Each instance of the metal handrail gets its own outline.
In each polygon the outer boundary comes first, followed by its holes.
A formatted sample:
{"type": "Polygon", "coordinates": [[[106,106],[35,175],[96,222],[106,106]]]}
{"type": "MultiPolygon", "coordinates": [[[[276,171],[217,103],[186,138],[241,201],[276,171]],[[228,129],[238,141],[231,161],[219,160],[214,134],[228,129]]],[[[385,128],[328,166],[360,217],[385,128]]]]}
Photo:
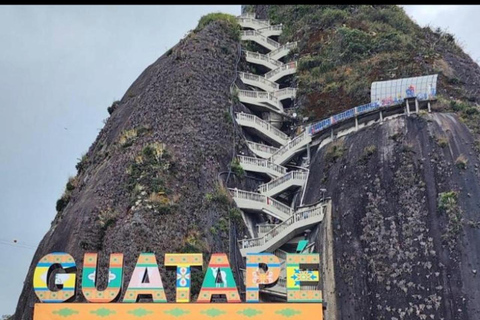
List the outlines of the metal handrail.
{"type": "Polygon", "coordinates": [[[297,42],[291,42],[293,43],[288,43],[284,45],[283,45],[278,48],[274,50],[273,50],[266,55],[270,56],[270,57],[275,55],[279,52],[283,50],[290,50],[297,47],[297,42]]]}
{"type": "Polygon", "coordinates": [[[300,180],[305,181],[307,178],[307,172],[299,170],[295,171],[293,171],[289,172],[284,175],[269,182],[261,185],[258,187],[259,191],[259,192],[264,193],[275,188],[276,187],[288,181],[293,180],[300,180]]]}
{"type": "Polygon", "coordinates": [[[263,27],[266,28],[270,27],[270,23],[269,20],[263,20],[247,17],[237,17],[237,21],[241,24],[242,22],[255,24],[263,27]]]}
{"type": "Polygon", "coordinates": [[[233,197],[262,203],[264,205],[265,209],[269,209],[269,205],[273,207],[279,211],[286,214],[290,216],[292,213],[292,209],[288,206],[270,197],[261,194],[256,192],[234,189],[230,188],[229,191],[233,197]]]}
{"type": "Polygon", "coordinates": [[[254,238],[250,239],[245,239],[239,240],[239,243],[243,249],[263,245],[274,238],[279,234],[290,226],[294,224],[316,216],[324,216],[326,212],[327,203],[322,202],[311,207],[311,210],[307,210],[300,212],[296,212],[289,218],[285,220],[276,227],[261,237],[254,238]]]}
{"type": "Polygon", "coordinates": [[[283,64],[283,63],[275,59],[271,58],[267,55],[264,55],[257,52],[245,51],[246,57],[250,57],[254,59],[263,60],[275,65],[278,67],[282,66],[283,64]]]}
{"type": "Polygon", "coordinates": [[[267,197],[261,194],[254,192],[247,191],[243,190],[229,188],[230,192],[232,196],[237,198],[249,200],[258,202],[265,203],[267,197]]]}
{"type": "Polygon", "coordinates": [[[288,140],[288,135],[287,135],[280,130],[273,126],[269,123],[265,121],[254,115],[241,112],[240,113],[236,113],[236,116],[237,120],[240,120],[252,122],[261,127],[265,129],[275,135],[284,140],[288,140]]]}
{"type": "Polygon", "coordinates": [[[297,67],[297,61],[292,61],[281,66],[268,72],[264,75],[267,79],[272,77],[277,74],[285,70],[292,69],[296,69],[297,67]]]}
{"type": "Polygon", "coordinates": [[[295,97],[296,95],[296,88],[288,87],[286,88],[285,88],[278,90],[274,92],[275,96],[278,98],[282,96],[290,96],[295,97]]]}
{"type": "Polygon", "coordinates": [[[281,174],[285,174],[288,170],[286,168],[280,165],[278,165],[268,160],[245,156],[238,156],[238,157],[240,164],[245,163],[243,164],[248,164],[264,168],[267,168],[277,172],[281,174]]]}
{"type": "Polygon", "coordinates": [[[278,25],[269,26],[264,28],[259,29],[256,31],[261,31],[259,32],[266,30],[281,30],[283,29],[283,25],[282,24],[278,24],[278,25]]]}
{"type": "Polygon", "coordinates": [[[239,74],[240,78],[244,78],[250,80],[260,82],[269,86],[274,90],[279,90],[279,84],[278,84],[275,82],[269,80],[262,76],[257,75],[249,73],[241,72],[239,72],[239,74]]]}
{"type": "Polygon", "coordinates": [[[263,152],[271,154],[273,154],[279,150],[279,148],[263,144],[257,143],[251,141],[247,141],[247,145],[252,149],[263,152]]]}
{"type": "Polygon", "coordinates": [[[274,160],[278,157],[284,154],[288,151],[292,149],[296,146],[300,144],[305,140],[309,139],[309,130],[305,130],[299,135],[297,137],[290,141],[285,145],[280,148],[279,149],[276,153],[272,155],[271,159],[274,160]]]}
{"type": "Polygon", "coordinates": [[[256,30],[243,30],[241,34],[242,37],[247,36],[252,36],[260,38],[263,41],[268,43],[276,48],[275,50],[281,47],[280,43],[278,43],[278,42],[266,37],[256,30]]]}

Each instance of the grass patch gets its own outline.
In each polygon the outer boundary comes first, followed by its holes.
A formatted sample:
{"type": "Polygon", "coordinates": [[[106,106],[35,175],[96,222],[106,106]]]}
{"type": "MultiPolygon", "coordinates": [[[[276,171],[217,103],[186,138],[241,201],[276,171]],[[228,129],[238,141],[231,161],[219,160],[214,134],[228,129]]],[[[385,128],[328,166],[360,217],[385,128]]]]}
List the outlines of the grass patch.
{"type": "Polygon", "coordinates": [[[213,193],[206,193],[205,196],[205,200],[209,203],[215,202],[220,204],[223,205],[227,206],[231,204],[230,198],[230,194],[226,188],[219,184],[217,184],[213,193]]]}
{"type": "Polygon", "coordinates": [[[119,140],[119,145],[122,147],[126,148],[132,145],[135,140],[136,140],[137,136],[137,130],[135,129],[131,129],[129,130],[124,130],[121,134],[119,140]]]}
{"type": "Polygon", "coordinates": [[[130,194],[130,206],[137,205],[141,203],[152,208],[154,213],[165,214],[172,213],[177,207],[178,195],[172,194],[172,192],[168,187],[168,182],[171,176],[176,174],[175,162],[163,143],[156,142],[147,145],[136,155],[132,163],[127,170],[128,178],[126,187],[130,194]]]}
{"type": "Polygon", "coordinates": [[[444,148],[447,146],[448,146],[448,138],[444,136],[440,136],[436,138],[436,142],[439,147],[444,148]]]}
{"type": "Polygon", "coordinates": [[[75,167],[76,167],[77,171],[77,173],[80,173],[84,171],[88,165],[89,163],[88,158],[86,154],[84,154],[77,160],[79,160],[75,167]]]}
{"type": "Polygon", "coordinates": [[[78,183],[78,179],[75,175],[75,177],[69,177],[68,181],[65,187],[65,189],[60,199],[57,200],[56,205],[56,211],[58,212],[62,212],[71,200],[73,190],[77,189],[78,183]]]}
{"type": "Polygon", "coordinates": [[[243,177],[245,176],[245,172],[238,159],[239,158],[234,158],[231,163],[230,166],[232,171],[235,175],[239,177],[243,177]]]}
{"type": "Polygon", "coordinates": [[[240,41],[240,31],[241,29],[234,15],[224,13],[219,12],[215,13],[212,13],[202,16],[197,26],[193,32],[198,32],[204,29],[208,25],[213,22],[219,21],[224,23],[227,27],[227,31],[231,37],[237,41],[240,41]]]}
{"type": "Polygon", "coordinates": [[[456,158],[455,165],[460,169],[465,170],[467,167],[468,160],[465,155],[461,154],[456,158]]]}
{"type": "Polygon", "coordinates": [[[341,158],[346,150],[346,148],[343,140],[339,140],[332,142],[327,148],[327,150],[325,154],[325,161],[328,163],[334,163],[340,158],[341,158]]]}
{"type": "Polygon", "coordinates": [[[368,161],[373,154],[377,151],[377,149],[375,145],[371,145],[366,147],[365,147],[362,154],[360,158],[360,162],[364,162],[368,161]]]}
{"type": "Polygon", "coordinates": [[[438,208],[439,212],[445,214],[447,218],[447,223],[446,232],[442,235],[442,239],[448,244],[451,250],[455,246],[457,237],[460,233],[462,229],[462,213],[458,205],[458,193],[454,191],[450,191],[438,194],[438,208]]]}
{"type": "Polygon", "coordinates": [[[97,222],[103,231],[104,230],[105,230],[110,226],[115,224],[117,220],[118,214],[117,212],[111,209],[101,210],[97,218],[97,222]]]}

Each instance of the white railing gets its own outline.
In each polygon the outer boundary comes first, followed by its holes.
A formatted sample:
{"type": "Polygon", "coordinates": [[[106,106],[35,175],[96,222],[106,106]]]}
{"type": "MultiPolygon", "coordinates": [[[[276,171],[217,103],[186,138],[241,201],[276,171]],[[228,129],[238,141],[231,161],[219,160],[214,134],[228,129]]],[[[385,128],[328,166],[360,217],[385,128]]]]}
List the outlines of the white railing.
{"type": "Polygon", "coordinates": [[[293,171],[289,172],[284,175],[269,182],[261,185],[258,187],[260,193],[264,193],[277,187],[282,184],[292,180],[300,180],[305,181],[307,178],[307,172],[298,170],[299,171],[293,171]]]}
{"type": "Polygon", "coordinates": [[[281,47],[281,46],[278,42],[266,37],[259,32],[255,30],[244,30],[243,32],[242,30],[241,36],[242,38],[252,36],[260,40],[269,44],[273,47],[277,49],[281,47]]]}
{"type": "Polygon", "coordinates": [[[265,99],[270,101],[274,104],[278,104],[278,100],[273,93],[263,92],[259,91],[243,90],[238,90],[238,94],[239,98],[243,96],[244,97],[261,99],[265,99]]]}
{"type": "Polygon", "coordinates": [[[284,167],[280,165],[278,165],[272,162],[265,159],[260,159],[252,157],[242,156],[238,156],[238,157],[240,164],[245,164],[264,168],[272,170],[282,175],[287,173],[287,169],[284,167]]]}
{"type": "Polygon", "coordinates": [[[288,206],[282,203],[281,202],[270,197],[266,197],[267,205],[267,209],[269,205],[273,207],[279,211],[285,214],[290,215],[292,214],[292,209],[288,206]]]}
{"type": "Polygon", "coordinates": [[[253,201],[264,203],[266,202],[266,196],[259,194],[259,193],[241,190],[235,189],[231,189],[232,188],[229,189],[233,197],[253,201]]]}
{"type": "Polygon", "coordinates": [[[264,55],[256,52],[246,51],[245,52],[247,59],[249,58],[254,59],[265,61],[277,67],[279,67],[283,65],[283,63],[275,59],[271,58],[267,55],[264,55]]]}
{"type": "Polygon", "coordinates": [[[274,76],[283,71],[290,69],[295,69],[296,71],[297,65],[297,61],[293,61],[280,66],[280,67],[270,71],[264,75],[266,79],[272,78],[274,76]]]}
{"type": "Polygon", "coordinates": [[[248,24],[257,25],[259,29],[268,28],[270,25],[269,20],[262,20],[249,17],[239,17],[238,16],[237,21],[240,25],[244,24],[246,25],[248,24]]]}
{"type": "Polygon", "coordinates": [[[287,215],[290,216],[292,215],[292,209],[288,206],[270,197],[261,194],[256,192],[252,192],[243,190],[234,189],[230,188],[230,192],[233,197],[236,198],[257,202],[262,204],[265,209],[269,209],[269,205],[270,206],[287,215]]]}
{"type": "Polygon", "coordinates": [[[280,99],[283,97],[290,97],[293,99],[295,96],[296,98],[296,89],[291,87],[287,87],[276,91],[274,93],[277,98],[280,99]]]}
{"type": "Polygon", "coordinates": [[[264,234],[268,232],[277,226],[275,225],[277,224],[258,224],[257,227],[258,234],[264,234]]]}
{"type": "Polygon", "coordinates": [[[276,83],[267,79],[263,76],[261,76],[249,73],[242,72],[238,72],[239,76],[242,80],[244,79],[262,83],[263,84],[264,84],[271,88],[271,89],[276,91],[279,90],[279,84],[276,83]]]}
{"type": "Polygon", "coordinates": [[[305,130],[305,131],[289,142],[278,150],[274,155],[273,153],[271,160],[273,161],[290,150],[295,148],[296,146],[309,139],[311,139],[310,134],[309,136],[308,130],[305,130]]]}
{"type": "Polygon", "coordinates": [[[272,57],[276,55],[280,52],[285,50],[286,51],[290,50],[297,47],[297,42],[291,42],[293,43],[288,43],[284,45],[282,45],[276,49],[272,51],[267,54],[270,57],[272,57]]]}
{"type": "Polygon", "coordinates": [[[278,36],[282,34],[282,25],[276,25],[267,27],[259,28],[254,28],[258,31],[261,32],[264,36],[269,37],[274,36],[278,36]]]}
{"type": "Polygon", "coordinates": [[[288,135],[287,135],[280,130],[276,128],[269,123],[265,121],[254,115],[241,112],[242,113],[236,113],[237,122],[238,121],[243,121],[251,123],[268,131],[280,138],[284,140],[288,140],[288,135]]]}
{"type": "Polygon", "coordinates": [[[239,240],[242,249],[250,248],[263,245],[273,239],[283,231],[293,225],[314,217],[322,216],[322,220],[326,212],[327,208],[327,204],[323,203],[312,206],[310,210],[307,210],[299,212],[295,212],[291,217],[279,224],[273,229],[261,237],[251,239],[247,239],[239,240]]]}
{"type": "Polygon", "coordinates": [[[263,144],[247,141],[247,143],[250,149],[265,153],[272,155],[273,154],[279,150],[279,148],[263,144]]]}
{"type": "Polygon", "coordinates": [[[256,13],[250,12],[246,12],[242,14],[237,18],[248,18],[255,19],[256,17],[256,13]]]}
{"type": "Polygon", "coordinates": [[[257,31],[261,32],[264,31],[282,31],[283,25],[281,24],[277,24],[279,25],[275,25],[259,29],[257,31]]]}

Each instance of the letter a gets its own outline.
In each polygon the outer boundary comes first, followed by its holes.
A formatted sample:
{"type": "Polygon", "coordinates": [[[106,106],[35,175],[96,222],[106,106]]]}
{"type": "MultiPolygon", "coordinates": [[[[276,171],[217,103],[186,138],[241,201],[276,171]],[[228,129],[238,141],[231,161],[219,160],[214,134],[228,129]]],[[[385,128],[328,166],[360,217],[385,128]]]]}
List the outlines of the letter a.
{"type": "Polygon", "coordinates": [[[155,254],[151,253],[142,253],[139,257],[131,278],[126,292],[124,297],[123,302],[133,303],[138,301],[139,295],[150,295],[155,303],[160,303],[167,302],[155,254]]]}
{"type": "Polygon", "coordinates": [[[213,294],[220,295],[226,295],[227,302],[232,303],[236,303],[241,302],[237,287],[233,275],[227,256],[223,253],[219,253],[215,254],[212,254],[197,302],[202,303],[210,303],[213,294]]]}

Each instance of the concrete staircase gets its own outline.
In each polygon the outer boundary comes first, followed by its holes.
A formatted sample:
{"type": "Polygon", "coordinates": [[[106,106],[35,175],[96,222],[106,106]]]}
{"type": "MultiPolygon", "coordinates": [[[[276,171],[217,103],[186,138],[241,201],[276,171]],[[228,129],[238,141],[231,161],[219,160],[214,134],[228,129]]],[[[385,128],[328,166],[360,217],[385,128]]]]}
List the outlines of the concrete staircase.
{"type": "MultiPolygon", "coordinates": [[[[238,155],[238,160],[243,169],[250,172],[260,173],[270,180],[259,186],[258,192],[234,189],[230,189],[231,194],[238,207],[244,212],[256,214],[264,213],[271,217],[278,219],[279,223],[248,224],[252,235],[257,238],[245,239],[239,242],[240,250],[243,256],[250,252],[274,252],[281,260],[281,275],[275,286],[263,288],[262,292],[286,298],[286,275],[285,262],[287,253],[280,248],[305,229],[321,222],[329,204],[325,202],[306,209],[296,210],[274,198],[291,191],[295,191],[305,186],[309,173],[305,170],[290,170],[284,166],[296,154],[304,151],[311,139],[308,130],[293,139],[275,126],[255,115],[241,112],[236,114],[236,120],[239,125],[253,133],[266,143],[247,141],[248,147],[256,157],[238,155]]],[[[251,30],[244,30],[241,35],[242,41],[253,41],[270,51],[268,55],[244,50],[247,62],[263,66],[271,70],[262,75],[240,72],[239,77],[245,85],[252,87],[255,90],[237,90],[239,100],[254,111],[271,111],[285,116],[282,101],[296,98],[296,88],[281,88],[277,81],[297,71],[297,61],[285,63],[278,60],[287,55],[290,50],[296,47],[296,42],[283,45],[268,37],[281,35],[282,25],[271,26],[268,20],[257,20],[253,14],[247,14],[238,18],[240,26],[251,30]]]]}

